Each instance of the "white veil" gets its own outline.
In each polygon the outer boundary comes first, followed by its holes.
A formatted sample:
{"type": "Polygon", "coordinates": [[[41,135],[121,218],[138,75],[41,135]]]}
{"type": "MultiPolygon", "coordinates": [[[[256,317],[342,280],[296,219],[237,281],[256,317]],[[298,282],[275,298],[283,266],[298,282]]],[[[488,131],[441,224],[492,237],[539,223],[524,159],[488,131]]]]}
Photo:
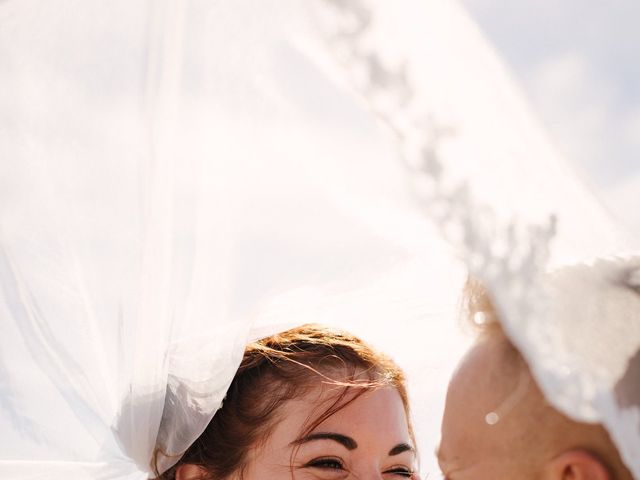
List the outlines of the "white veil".
{"type": "Polygon", "coordinates": [[[612,254],[640,247],[640,239],[634,238],[612,219],[590,193],[566,168],[532,118],[489,49],[476,47],[482,40],[453,3],[439,2],[415,5],[412,14],[393,19],[399,7],[380,3],[370,10],[364,2],[336,3],[329,41],[374,112],[393,131],[412,175],[415,190],[424,207],[467,266],[469,272],[488,288],[506,331],[524,355],[548,399],[564,413],[580,421],[603,423],[609,432],[633,477],[640,478],[640,391],[638,381],[640,350],[640,255],[612,256],[612,254]],[[550,275],[547,270],[579,261],[550,275]],[[392,31],[392,20],[403,27],[392,31]]]}
{"type": "MultiPolygon", "coordinates": [[[[440,420],[431,382],[443,384],[449,366],[464,344],[455,333],[455,302],[467,268],[489,286],[518,339],[519,325],[529,325],[540,316],[538,279],[547,267],[632,246],[562,162],[534,120],[496,56],[463,11],[452,1],[355,2],[231,1],[9,1],[0,2],[0,374],[0,474],[7,478],[147,478],[156,447],[160,469],[167,468],[204,428],[222,400],[247,340],[286,326],[311,321],[337,323],[364,336],[396,356],[408,369],[419,437],[440,420]]],[[[538,354],[534,342],[522,348],[534,364],[538,354]]],[[[581,396],[560,405],[571,414],[581,396]]],[[[638,477],[639,464],[625,458],[638,477]]]]}

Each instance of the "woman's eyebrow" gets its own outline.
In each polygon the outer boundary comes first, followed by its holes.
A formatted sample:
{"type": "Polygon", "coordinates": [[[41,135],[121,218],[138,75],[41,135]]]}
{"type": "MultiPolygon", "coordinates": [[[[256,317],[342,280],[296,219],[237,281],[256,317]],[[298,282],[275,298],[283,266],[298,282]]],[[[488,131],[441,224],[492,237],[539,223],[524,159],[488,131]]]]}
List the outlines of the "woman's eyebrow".
{"type": "Polygon", "coordinates": [[[317,433],[313,433],[305,436],[292,442],[291,445],[300,445],[311,441],[320,440],[332,440],[339,443],[349,450],[355,450],[358,446],[355,440],[348,436],[336,433],[328,432],[319,432],[317,433]]]}
{"type": "Polygon", "coordinates": [[[400,443],[392,448],[387,455],[392,456],[398,455],[400,454],[407,451],[415,452],[415,450],[413,447],[406,443],[400,443]]]}

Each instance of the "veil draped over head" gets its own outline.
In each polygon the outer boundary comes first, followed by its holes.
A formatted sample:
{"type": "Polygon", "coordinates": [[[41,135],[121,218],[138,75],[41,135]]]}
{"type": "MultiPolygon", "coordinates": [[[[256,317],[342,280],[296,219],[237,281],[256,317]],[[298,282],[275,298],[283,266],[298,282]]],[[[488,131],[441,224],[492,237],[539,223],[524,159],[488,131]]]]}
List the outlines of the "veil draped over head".
{"type": "Polygon", "coordinates": [[[419,442],[429,442],[439,420],[440,396],[452,363],[464,344],[455,331],[456,301],[467,271],[488,287],[512,339],[522,350],[549,399],[572,418],[604,422],[636,478],[640,478],[640,403],[637,368],[640,337],[638,257],[623,257],[565,271],[549,282],[546,269],[640,246],[622,231],[566,166],[540,128],[501,63],[464,12],[451,0],[354,1],[177,1],[6,0],[0,3],[0,426],[0,475],[4,478],[93,478],[143,479],[172,465],[203,430],[221,403],[249,339],[308,321],[334,323],[355,331],[398,358],[408,371],[419,442]]]}

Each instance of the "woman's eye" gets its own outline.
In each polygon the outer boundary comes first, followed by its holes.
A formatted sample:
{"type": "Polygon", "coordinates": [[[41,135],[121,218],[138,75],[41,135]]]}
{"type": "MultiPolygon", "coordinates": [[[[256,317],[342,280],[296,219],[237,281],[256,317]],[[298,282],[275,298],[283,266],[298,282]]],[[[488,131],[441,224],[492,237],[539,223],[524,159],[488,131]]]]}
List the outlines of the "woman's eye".
{"type": "Polygon", "coordinates": [[[309,462],[304,466],[308,467],[319,468],[325,469],[340,470],[344,469],[344,465],[339,459],[333,458],[318,458],[320,459],[315,459],[309,462]]]}
{"type": "Polygon", "coordinates": [[[384,474],[389,474],[396,475],[403,478],[412,478],[412,477],[415,473],[415,472],[407,468],[403,467],[398,467],[390,469],[384,472],[384,474]]]}

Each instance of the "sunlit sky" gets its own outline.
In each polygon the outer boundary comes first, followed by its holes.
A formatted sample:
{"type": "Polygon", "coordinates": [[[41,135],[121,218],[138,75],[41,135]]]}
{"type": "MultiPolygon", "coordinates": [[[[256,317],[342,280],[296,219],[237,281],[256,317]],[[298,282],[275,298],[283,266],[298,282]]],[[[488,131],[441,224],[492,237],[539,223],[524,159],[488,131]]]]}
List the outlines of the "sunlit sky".
{"type": "Polygon", "coordinates": [[[461,0],[512,70],[559,149],[570,162],[582,169],[589,182],[600,192],[606,192],[606,200],[615,213],[637,229],[640,225],[640,218],[629,218],[629,205],[640,190],[640,64],[636,61],[640,38],[637,32],[637,19],[640,15],[640,3],[630,0],[617,0],[610,2],[571,0],[560,2],[548,0],[521,0],[517,2],[503,2],[496,0],[461,0]]]}

